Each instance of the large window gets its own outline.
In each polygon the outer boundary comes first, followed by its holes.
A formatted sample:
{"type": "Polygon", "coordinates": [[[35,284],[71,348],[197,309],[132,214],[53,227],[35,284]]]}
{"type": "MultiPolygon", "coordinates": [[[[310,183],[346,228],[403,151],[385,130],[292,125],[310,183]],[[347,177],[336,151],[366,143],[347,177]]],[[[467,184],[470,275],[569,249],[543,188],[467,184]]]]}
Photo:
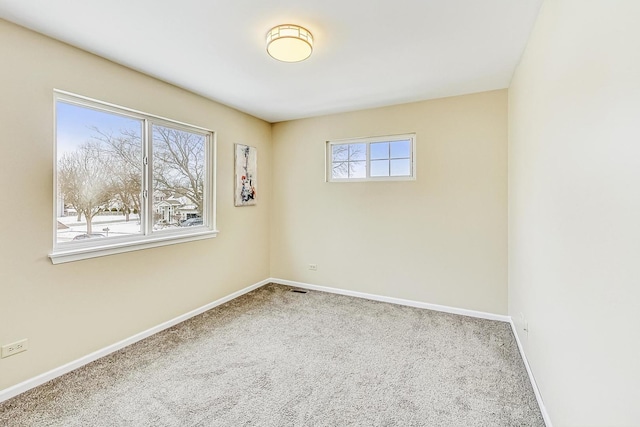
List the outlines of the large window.
{"type": "Polygon", "coordinates": [[[214,136],[212,131],[56,91],[56,153],[55,180],[56,192],[54,249],[50,259],[56,263],[184,241],[215,236],[213,170],[215,150],[214,136]]]}
{"type": "Polygon", "coordinates": [[[392,136],[365,138],[327,142],[327,181],[401,180],[415,179],[415,134],[405,134],[392,136]]]}

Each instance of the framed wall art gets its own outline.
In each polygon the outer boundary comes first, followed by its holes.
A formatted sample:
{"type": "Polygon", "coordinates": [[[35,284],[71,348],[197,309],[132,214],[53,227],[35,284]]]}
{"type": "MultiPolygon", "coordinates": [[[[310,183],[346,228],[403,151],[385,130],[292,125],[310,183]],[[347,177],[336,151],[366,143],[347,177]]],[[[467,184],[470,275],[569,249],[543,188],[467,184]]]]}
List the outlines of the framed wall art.
{"type": "Polygon", "coordinates": [[[251,206],[257,204],[257,148],[246,145],[240,144],[235,144],[235,206],[251,206]]]}

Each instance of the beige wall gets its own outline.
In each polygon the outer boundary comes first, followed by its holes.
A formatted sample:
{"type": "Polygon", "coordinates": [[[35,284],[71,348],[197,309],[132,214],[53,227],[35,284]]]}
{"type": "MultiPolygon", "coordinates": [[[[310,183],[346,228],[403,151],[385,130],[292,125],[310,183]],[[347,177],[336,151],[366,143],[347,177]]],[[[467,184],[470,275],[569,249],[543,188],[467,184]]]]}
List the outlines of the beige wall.
{"type": "Polygon", "coordinates": [[[267,123],[76,49],[0,20],[0,135],[2,151],[0,174],[3,207],[0,211],[0,343],[5,344],[27,337],[31,348],[26,352],[0,361],[0,390],[99,349],[269,277],[269,194],[270,190],[271,126],[267,123]],[[53,174],[53,88],[64,90],[212,129],[217,132],[218,154],[218,238],[57,265],[53,266],[46,255],[52,250],[53,174]],[[254,144],[259,150],[260,198],[258,207],[233,208],[233,143],[254,144]]]}
{"type": "Polygon", "coordinates": [[[272,154],[272,128],[269,124],[69,46],[0,20],[0,56],[6,66],[0,67],[1,86],[0,121],[3,155],[0,175],[10,208],[2,210],[0,225],[0,345],[28,337],[29,351],[0,361],[0,390],[114,343],[270,276],[446,305],[498,313],[506,313],[506,90],[284,123],[274,125],[272,154]],[[52,248],[53,88],[60,89],[216,130],[218,146],[218,238],[128,253],[53,266],[46,256],[52,248]],[[334,184],[324,183],[324,140],[405,132],[417,132],[418,179],[413,182],[334,184]],[[253,144],[259,148],[260,196],[258,207],[233,208],[233,143],[253,144]],[[279,191],[272,195],[272,158],[277,166],[273,177],[279,191]],[[320,265],[316,273],[305,269],[310,262],[320,265]]]}
{"type": "Polygon", "coordinates": [[[582,426],[638,426],[640,422],[640,241],[640,25],[640,2],[629,0],[602,1],[548,0],[544,4],[524,56],[509,89],[509,314],[517,320],[522,312],[529,323],[528,337],[518,320],[518,331],[545,403],[555,427],[582,426]]]}
{"type": "Polygon", "coordinates": [[[506,279],[507,129],[506,125],[507,91],[503,90],[281,123],[273,126],[273,178],[271,258],[271,272],[273,277],[363,292],[503,314],[507,308],[506,279]],[[325,183],[325,140],[394,134],[417,132],[417,180],[397,182],[325,183]],[[318,264],[318,271],[309,271],[307,265],[318,264]]]}

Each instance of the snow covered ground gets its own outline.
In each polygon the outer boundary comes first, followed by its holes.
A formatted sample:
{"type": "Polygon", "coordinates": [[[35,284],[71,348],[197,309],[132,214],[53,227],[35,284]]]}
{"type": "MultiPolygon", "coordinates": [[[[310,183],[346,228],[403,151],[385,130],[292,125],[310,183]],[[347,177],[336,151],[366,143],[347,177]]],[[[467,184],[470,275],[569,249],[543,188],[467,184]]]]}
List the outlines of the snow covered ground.
{"type": "MultiPolygon", "coordinates": [[[[106,237],[110,237],[137,234],[140,233],[140,221],[138,215],[131,214],[127,223],[123,215],[99,215],[93,218],[92,225],[92,234],[101,234],[106,237]]],[[[71,241],[76,236],[86,233],[86,222],[77,222],[77,216],[57,217],[58,222],[70,228],[57,229],[57,239],[58,243],[71,241]]]]}

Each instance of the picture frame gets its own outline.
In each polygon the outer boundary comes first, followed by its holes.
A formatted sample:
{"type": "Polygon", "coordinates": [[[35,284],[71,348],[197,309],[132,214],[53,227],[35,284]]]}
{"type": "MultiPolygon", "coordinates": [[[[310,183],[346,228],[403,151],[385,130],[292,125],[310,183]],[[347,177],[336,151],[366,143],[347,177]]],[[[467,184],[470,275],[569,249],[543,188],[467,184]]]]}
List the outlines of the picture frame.
{"type": "Polygon", "coordinates": [[[257,149],[251,146],[242,144],[235,144],[235,207],[246,206],[255,206],[257,203],[257,149]]]}

